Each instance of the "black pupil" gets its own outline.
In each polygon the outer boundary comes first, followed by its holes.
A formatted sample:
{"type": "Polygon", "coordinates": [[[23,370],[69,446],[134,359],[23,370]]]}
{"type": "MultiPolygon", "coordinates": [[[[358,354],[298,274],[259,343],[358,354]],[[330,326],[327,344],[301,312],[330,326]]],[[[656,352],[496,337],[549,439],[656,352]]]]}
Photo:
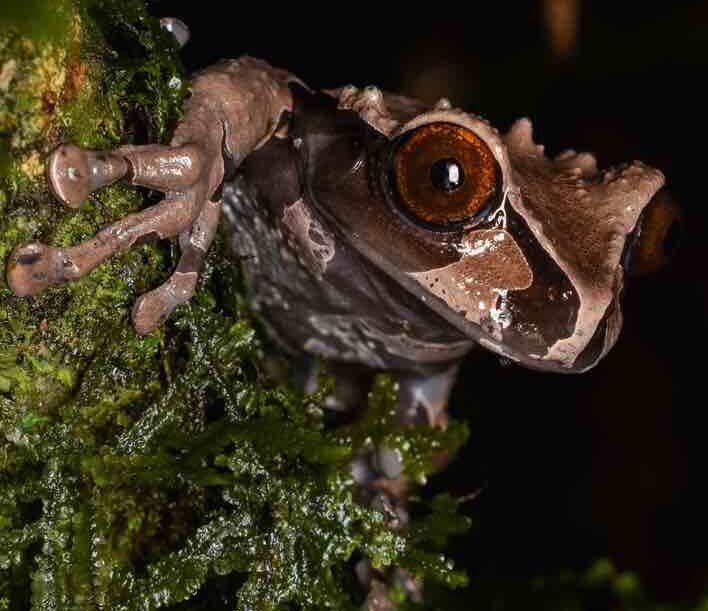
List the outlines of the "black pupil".
{"type": "Polygon", "coordinates": [[[448,192],[453,191],[461,186],[464,180],[464,174],[461,164],[453,158],[444,158],[438,160],[431,166],[430,177],[435,188],[448,192]]]}

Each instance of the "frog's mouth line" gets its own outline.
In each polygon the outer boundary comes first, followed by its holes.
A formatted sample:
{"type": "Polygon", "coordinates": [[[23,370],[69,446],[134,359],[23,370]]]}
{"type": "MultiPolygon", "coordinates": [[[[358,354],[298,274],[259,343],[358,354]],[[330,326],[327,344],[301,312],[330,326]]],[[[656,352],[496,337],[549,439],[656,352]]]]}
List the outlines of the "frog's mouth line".
{"type": "MultiPolygon", "coordinates": [[[[466,300],[478,311],[482,309],[464,291],[449,285],[458,294],[451,298],[449,290],[436,293],[429,283],[436,270],[424,269],[425,276],[404,273],[407,267],[382,254],[359,234],[350,235],[341,227],[362,225],[351,206],[341,211],[316,197],[310,179],[304,182],[307,202],[316,209],[342,241],[466,336],[496,353],[529,368],[564,373],[585,371],[596,364],[614,342],[616,331],[606,339],[608,321],[619,308],[614,306],[622,280],[619,260],[623,246],[642,208],[664,181],[662,174],[637,162],[598,174],[593,156],[580,154],[550,160],[533,140],[530,120],[518,120],[504,137],[472,115],[455,109],[435,110],[421,114],[394,130],[380,132],[389,140],[432,122],[445,122],[469,128],[484,140],[493,152],[501,171],[501,190],[505,195],[503,205],[507,214],[522,219],[531,240],[555,266],[572,288],[578,301],[573,323],[532,291],[524,296],[518,286],[492,282],[487,287],[505,287],[506,297],[530,307],[517,318],[537,327],[538,342],[530,336],[521,337],[522,330],[488,329],[481,316],[472,315],[462,302],[466,300]]],[[[369,196],[373,185],[379,185],[380,175],[368,175],[369,196]]],[[[529,266],[542,279],[547,267],[536,268],[536,259],[529,266]]],[[[308,156],[303,162],[305,174],[309,177],[313,167],[308,156]]],[[[477,275],[484,276],[490,271],[484,267],[477,275]]],[[[356,194],[365,198],[367,192],[361,189],[356,194]]],[[[512,238],[519,243],[519,236],[511,230],[512,238]]],[[[543,287],[545,281],[539,281],[536,290],[543,287]]],[[[491,260],[489,265],[504,265],[491,260]]],[[[326,189],[320,195],[329,195],[326,189]]]]}
{"type": "Polygon", "coordinates": [[[411,294],[424,301],[425,305],[469,338],[497,355],[504,357],[527,368],[542,371],[562,373],[577,373],[584,371],[593,365],[581,370],[566,366],[561,362],[532,357],[526,354],[514,351],[487,332],[479,325],[466,319],[464,314],[453,311],[444,300],[430,293],[420,297],[420,282],[410,275],[402,274],[387,260],[371,249],[364,248],[360,240],[355,240],[338,229],[335,217],[323,206],[319,206],[314,198],[310,200],[320,214],[328,221],[329,230],[334,232],[354,250],[366,260],[385,273],[387,277],[401,286],[411,294]]]}

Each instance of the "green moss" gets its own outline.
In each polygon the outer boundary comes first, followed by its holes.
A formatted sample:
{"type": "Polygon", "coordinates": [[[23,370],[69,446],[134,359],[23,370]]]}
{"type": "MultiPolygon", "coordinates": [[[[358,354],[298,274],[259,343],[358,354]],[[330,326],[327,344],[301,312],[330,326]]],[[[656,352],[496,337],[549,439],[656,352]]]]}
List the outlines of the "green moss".
{"type": "MultiPolygon", "coordinates": [[[[174,45],[149,15],[141,2],[115,2],[53,3],[13,3],[0,14],[0,126],[4,147],[0,231],[0,271],[4,279],[4,265],[11,247],[36,236],[57,245],[68,245],[90,236],[102,225],[142,206],[141,195],[121,185],[104,190],[80,212],[67,213],[49,196],[43,174],[44,158],[62,140],[98,148],[109,147],[129,138],[136,122],[126,118],[139,111],[151,139],[165,139],[168,121],[177,117],[179,105],[183,76],[174,45]],[[40,32],[43,23],[51,24],[51,36],[40,32]],[[29,10],[34,16],[30,23],[23,17],[29,10]]],[[[70,392],[75,379],[105,340],[107,331],[121,328],[137,292],[156,282],[165,272],[170,259],[161,249],[144,247],[110,261],[82,281],[50,290],[46,295],[31,302],[14,299],[4,283],[0,289],[0,320],[7,321],[0,329],[0,388],[26,409],[47,410],[70,392]]]]}
{"type": "Polygon", "coordinates": [[[528,579],[489,575],[472,580],[467,595],[462,603],[449,593],[432,588],[429,594],[435,601],[435,608],[456,609],[507,609],[577,611],[600,609],[609,609],[620,611],[708,611],[708,595],[696,601],[670,602],[658,603],[645,591],[635,574],[618,570],[609,560],[603,559],[596,562],[584,571],[564,570],[554,575],[528,579]]]}
{"type": "MultiPolygon", "coordinates": [[[[307,609],[355,608],[340,575],[355,550],[369,556],[375,566],[404,565],[416,573],[456,586],[464,581],[437,551],[426,552],[411,546],[431,539],[441,543],[440,531],[421,522],[409,534],[392,531],[383,514],[358,504],[348,466],[353,455],[365,446],[346,430],[323,430],[319,410],[324,395],[307,396],[274,383],[258,371],[263,351],[233,292],[217,306],[206,286],[197,300],[181,311],[174,329],[164,339],[138,339],[126,326],[97,352],[68,397],[41,418],[5,429],[16,441],[3,445],[8,457],[0,485],[2,497],[13,500],[2,506],[3,539],[13,555],[0,558],[0,569],[25,568],[28,573],[15,576],[14,587],[31,584],[31,605],[69,604],[80,596],[88,609],[95,602],[113,609],[150,609],[164,607],[196,597],[195,609],[209,596],[209,582],[224,575],[238,576],[228,594],[239,609],[280,609],[286,601],[307,609]],[[41,499],[42,511],[30,519],[23,507],[41,499]],[[41,541],[41,552],[31,546],[41,541]]],[[[390,381],[381,378],[371,399],[375,407],[395,398],[390,381]]],[[[221,284],[234,270],[215,255],[211,281],[221,284]]],[[[451,514],[449,501],[436,509],[447,519],[451,514]]]]}
{"type": "MultiPolygon", "coordinates": [[[[16,299],[4,283],[4,264],[15,245],[37,238],[55,245],[71,245],[90,236],[103,225],[147,204],[142,194],[120,185],[104,189],[78,211],[63,209],[51,198],[43,175],[44,158],[61,140],[101,149],[136,140],[164,141],[178,117],[185,81],[174,44],[139,0],[100,0],[51,3],[22,0],[0,9],[0,277],[0,587],[0,609],[285,609],[355,609],[346,568],[354,553],[365,554],[379,568],[397,564],[451,586],[465,581],[439,553],[445,530],[431,514],[408,531],[393,531],[385,515],[359,504],[349,469],[350,459],[376,441],[401,449],[409,476],[421,482],[432,469],[432,454],[458,447],[466,432],[455,424],[446,431],[400,430],[390,416],[396,397],[390,379],[380,378],[373,391],[369,416],[355,427],[325,431],[321,417],[328,384],[318,394],[307,396],[270,378],[257,326],[243,305],[237,268],[217,243],[197,298],[176,313],[164,330],[139,338],[130,327],[129,310],[137,295],[158,284],[175,262],[169,245],[142,246],[106,262],[82,280],[55,288],[34,299],[16,299]]],[[[454,502],[447,500],[433,509],[451,523],[454,502]]]]}

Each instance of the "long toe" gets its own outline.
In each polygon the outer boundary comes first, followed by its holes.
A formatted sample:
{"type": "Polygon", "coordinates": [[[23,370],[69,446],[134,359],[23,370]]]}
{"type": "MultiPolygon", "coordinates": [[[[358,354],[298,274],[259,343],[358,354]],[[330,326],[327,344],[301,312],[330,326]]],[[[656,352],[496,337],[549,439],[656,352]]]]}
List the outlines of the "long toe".
{"type": "Polygon", "coordinates": [[[132,317],[133,325],[137,333],[141,335],[145,335],[150,333],[160,327],[169,316],[178,303],[173,294],[169,289],[169,284],[166,283],[139,297],[135,303],[132,312],[132,317]]]}
{"type": "Polygon", "coordinates": [[[62,266],[61,257],[58,250],[40,243],[31,243],[17,248],[10,256],[7,272],[7,281],[11,290],[18,296],[29,296],[39,294],[50,285],[59,281],[62,266]]]}
{"type": "Polygon", "coordinates": [[[55,196],[69,207],[78,208],[88,197],[91,192],[115,181],[124,176],[128,169],[127,161],[121,156],[112,152],[86,150],[70,144],[62,144],[51,154],[48,165],[48,177],[51,188],[55,196]]]}

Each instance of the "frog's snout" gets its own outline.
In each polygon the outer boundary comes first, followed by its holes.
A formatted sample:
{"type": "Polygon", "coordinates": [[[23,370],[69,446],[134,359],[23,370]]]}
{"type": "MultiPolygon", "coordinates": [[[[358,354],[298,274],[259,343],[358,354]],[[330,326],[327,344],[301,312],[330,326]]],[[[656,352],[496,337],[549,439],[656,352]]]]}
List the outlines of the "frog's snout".
{"type": "Polygon", "coordinates": [[[658,272],[667,267],[673,259],[678,251],[683,238],[685,221],[681,207],[668,189],[664,188],[655,194],[651,201],[644,210],[633,232],[628,239],[626,251],[623,261],[625,272],[630,276],[642,276],[658,272]]]}

